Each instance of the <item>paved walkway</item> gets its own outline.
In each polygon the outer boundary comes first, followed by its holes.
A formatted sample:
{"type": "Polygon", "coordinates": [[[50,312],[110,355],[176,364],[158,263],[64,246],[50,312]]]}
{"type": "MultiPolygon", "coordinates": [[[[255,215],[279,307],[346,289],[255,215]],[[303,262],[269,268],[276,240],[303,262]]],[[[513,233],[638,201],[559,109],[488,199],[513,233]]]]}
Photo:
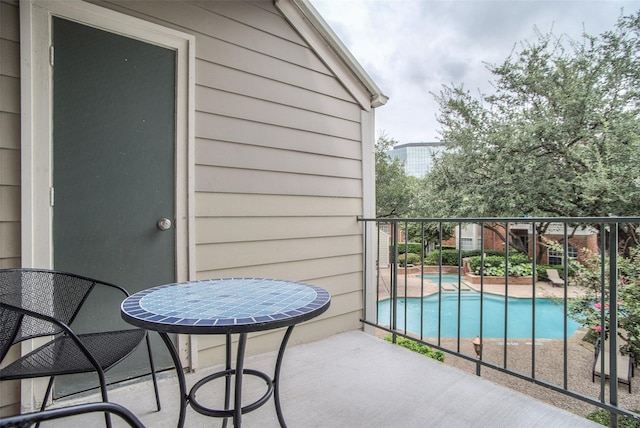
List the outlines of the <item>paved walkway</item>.
{"type": "MultiPolygon", "coordinates": [[[[390,343],[360,331],[352,331],[314,342],[291,347],[286,353],[282,375],[282,396],[283,410],[288,426],[292,428],[366,428],[431,427],[462,428],[475,427],[509,428],[532,427],[599,427],[594,423],[558,408],[390,343]]],[[[156,428],[175,427],[177,411],[177,390],[174,375],[161,380],[162,412],[154,412],[153,393],[149,383],[140,383],[112,390],[109,395],[113,401],[123,404],[140,417],[146,426],[156,428]]],[[[269,403],[243,417],[243,426],[266,428],[278,426],[273,403],[269,403]]],[[[90,426],[103,426],[104,420],[100,414],[47,423],[47,427],[90,426]]],[[[272,370],[275,352],[248,358],[246,366],[267,372],[272,370]]],[[[187,428],[220,426],[220,422],[213,421],[188,409],[186,423],[187,428]]],[[[202,399],[206,404],[221,404],[222,382],[201,389],[202,399]]],[[[259,396],[265,388],[264,382],[256,381],[245,386],[246,398],[259,396]]],[[[188,374],[189,384],[219,368],[188,374]]],[[[122,427],[121,421],[114,417],[114,427],[122,427]]]]}
{"type": "MultiPolygon", "coordinates": [[[[535,378],[562,387],[565,376],[563,367],[567,367],[567,388],[597,400],[601,392],[600,378],[596,378],[596,382],[592,382],[591,375],[594,357],[593,345],[581,340],[586,333],[586,328],[579,328],[565,345],[564,340],[536,339],[534,348],[531,339],[510,339],[506,342],[502,339],[484,339],[483,360],[530,376],[534,368],[535,357],[535,378]]],[[[595,410],[593,406],[543,387],[496,370],[482,369],[482,377],[509,387],[578,414],[586,415],[595,410]]],[[[427,279],[422,280],[420,273],[407,273],[406,278],[406,292],[408,297],[417,297],[438,293],[438,284],[427,279]]],[[[626,385],[619,384],[618,401],[620,407],[631,410],[640,408],[640,391],[634,377],[632,394],[628,393],[626,385]]],[[[473,356],[474,351],[470,339],[441,339],[440,344],[443,348],[473,356]]],[[[538,281],[535,286],[536,298],[564,298],[565,289],[561,287],[554,287],[548,282],[538,281]]],[[[531,298],[533,294],[532,284],[524,285],[509,284],[508,296],[522,298],[531,298]]],[[[448,354],[445,358],[446,363],[471,373],[475,372],[475,364],[464,359],[448,354]]],[[[380,286],[379,299],[389,298],[390,280],[390,269],[381,269],[379,281],[380,286]]],[[[505,295],[505,285],[484,284],[483,292],[501,295],[505,295]]],[[[582,291],[577,286],[567,286],[567,298],[579,297],[582,291]]],[[[399,296],[405,297],[405,275],[401,273],[398,277],[399,296]]],[[[460,289],[480,291],[480,286],[467,283],[463,278],[460,289]]],[[[442,290],[458,290],[457,284],[443,283],[442,290]]],[[[605,397],[608,397],[609,389],[605,387],[605,397]]]]}
{"type": "MultiPolygon", "coordinates": [[[[404,297],[406,287],[406,297],[416,297],[427,296],[438,292],[438,284],[431,280],[422,278],[420,274],[411,272],[406,275],[404,273],[397,275],[398,291],[398,295],[404,297]]],[[[560,287],[553,287],[550,282],[536,281],[535,288],[536,297],[541,298],[560,298],[564,297],[564,288],[560,287]]],[[[391,286],[391,269],[380,269],[379,284],[379,298],[382,300],[389,298],[391,286]]],[[[533,295],[533,289],[532,284],[523,285],[509,284],[508,294],[510,297],[523,298],[531,298],[533,295]]],[[[464,274],[459,287],[458,284],[444,281],[441,289],[451,291],[459,288],[463,291],[470,290],[480,291],[480,285],[471,283],[465,280],[464,274]]],[[[486,293],[505,295],[505,285],[495,284],[483,284],[483,291],[486,293]]],[[[567,297],[571,298],[579,296],[581,292],[580,287],[569,285],[567,288],[567,297]]]]}

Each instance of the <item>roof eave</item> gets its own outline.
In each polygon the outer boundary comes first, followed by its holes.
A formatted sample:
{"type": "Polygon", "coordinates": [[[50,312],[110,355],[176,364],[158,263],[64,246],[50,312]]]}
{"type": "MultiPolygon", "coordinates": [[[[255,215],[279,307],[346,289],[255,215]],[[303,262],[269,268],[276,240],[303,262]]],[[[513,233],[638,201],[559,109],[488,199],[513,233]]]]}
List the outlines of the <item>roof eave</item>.
{"type": "MultiPolygon", "coordinates": [[[[383,94],[381,90],[338,37],[327,23],[308,0],[290,0],[297,8],[304,17],[316,30],[329,47],[349,69],[363,85],[370,94],[370,105],[374,108],[379,107],[386,104],[388,100],[387,96],[383,94]]],[[[276,4],[281,0],[273,0],[276,4]]]]}

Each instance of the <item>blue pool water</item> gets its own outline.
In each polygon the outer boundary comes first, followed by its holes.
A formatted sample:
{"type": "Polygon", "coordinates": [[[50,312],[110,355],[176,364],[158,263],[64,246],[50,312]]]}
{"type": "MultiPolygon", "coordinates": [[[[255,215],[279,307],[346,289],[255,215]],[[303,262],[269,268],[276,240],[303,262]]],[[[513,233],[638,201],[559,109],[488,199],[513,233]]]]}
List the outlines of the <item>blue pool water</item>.
{"type": "MultiPolygon", "coordinates": [[[[472,338],[479,335],[480,309],[480,293],[466,291],[461,293],[459,298],[458,292],[442,292],[441,317],[441,337],[458,337],[458,303],[460,303],[460,338],[472,338]]],[[[423,303],[422,335],[426,337],[438,337],[438,295],[434,294],[423,298],[406,298],[407,324],[406,331],[420,335],[420,321],[421,299],[423,303]]],[[[548,299],[535,299],[536,327],[536,338],[558,339],[564,337],[564,307],[548,299]]],[[[532,299],[508,298],[507,304],[508,312],[508,323],[507,338],[532,338],[532,299]]],[[[485,293],[483,300],[483,338],[504,338],[505,297],[485,293]]],[[[382,324],[389,324],[389,299],[378,303],[378,321],[382,324]]],[[[405,299],[400,298],[397,305],[398,319],[398,330],[405,330],[405,299]]],[[[580,325],[571,319],[567,319],[567,334],[569,338],[580,325]]]]}
{"type": "MultiPolygon", "coordinates": [[[[442,283],[449,283],[458,284],[459,282],[459,278],[457,274],[442,274],[442,283]]],[[[436,274],[424,274],[422,278],[430,280],[437,284],[439,283],[439,274],[435,273],[436,274]]]]}

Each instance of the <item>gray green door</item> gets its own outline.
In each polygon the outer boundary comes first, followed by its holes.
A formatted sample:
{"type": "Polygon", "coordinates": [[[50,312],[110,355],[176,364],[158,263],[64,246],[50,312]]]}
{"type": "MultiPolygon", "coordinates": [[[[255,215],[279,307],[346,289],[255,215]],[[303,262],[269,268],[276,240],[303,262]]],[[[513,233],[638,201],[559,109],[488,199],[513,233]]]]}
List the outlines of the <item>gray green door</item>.
{"type": "MultiPolygon", "coordinates": [[[[85,275],[123,286],[131,293],[156,285],[173,282],[175,278],[175,136],[175,51],[59,18],[53,18],[53,40],[54,50],[53,73],[53,264],[55,269],[85,275]],[[173,224],[168,230],[160,230],[158,220],[168,218],[173,224]]],[[[87,303],[89,310],[77,322],[87,331],[99,326],[106,329],[131,328],[122,322],[119,312],[121,296],[101,293],[87,303]],[[107,317],[97,317],[98,309],[109,309],[107,317]]],[[[137,376],[148,371],[148,363],[142,346],[134,356],[109,373],[110,381],[137,376]]],[[[56,384],[57,396],[97,384],[95,375],[60,377],[56,384]]],[[[156,335],[151,334],[156,341],[154,354],[160,367],[168,367],[171,361],[156,335]]]]}

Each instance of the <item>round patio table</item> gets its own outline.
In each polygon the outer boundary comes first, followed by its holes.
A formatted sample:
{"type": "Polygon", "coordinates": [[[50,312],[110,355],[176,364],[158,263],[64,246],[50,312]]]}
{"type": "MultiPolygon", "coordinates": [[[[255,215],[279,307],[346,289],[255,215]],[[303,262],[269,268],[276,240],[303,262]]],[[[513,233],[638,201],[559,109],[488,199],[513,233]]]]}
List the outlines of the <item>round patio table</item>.
{"type": "Polygon", "coordinates": [[[295,325],[313,318],[326,311],[330,304],[330,294],[321,287],[297,282],[259,278],[223,278],[168,284],[146,289],[129,297],[121,303],[121,315],[124,320],[133,325],[158,332],[168,349],[176,367],[181,397],[178,427],[184,427],[187,403],[198,413],[213,417],[232,418],[235,427],[241,427],[242,415],[260,407],[273,395],[278,419],[281,427],[286,427],[280,404],[279,383],[282,360],[287,343],[295,325]],[[185,377],[179,356],[167,333],[190,334],[226,334],[226,369],[199,380],[187,394],[185,377]],[[244,361],[247,333],[287,327],[279,349],[273,377],[256,370],[244,368],[244,361]],[[196,397],[197,390],[208,382],[222,377],[226,379],[224,409],[212,409],[200,404],[196,397]],[[265,394],[253,403],[242,407],[242,375],[255,376],[265,380],[267,388],[265,394]],[[235,368],[231,368],[231,334],[239,334],[235,368]],[[230,409],[231,381],[234,376],[234,406],[230,409]]]}

